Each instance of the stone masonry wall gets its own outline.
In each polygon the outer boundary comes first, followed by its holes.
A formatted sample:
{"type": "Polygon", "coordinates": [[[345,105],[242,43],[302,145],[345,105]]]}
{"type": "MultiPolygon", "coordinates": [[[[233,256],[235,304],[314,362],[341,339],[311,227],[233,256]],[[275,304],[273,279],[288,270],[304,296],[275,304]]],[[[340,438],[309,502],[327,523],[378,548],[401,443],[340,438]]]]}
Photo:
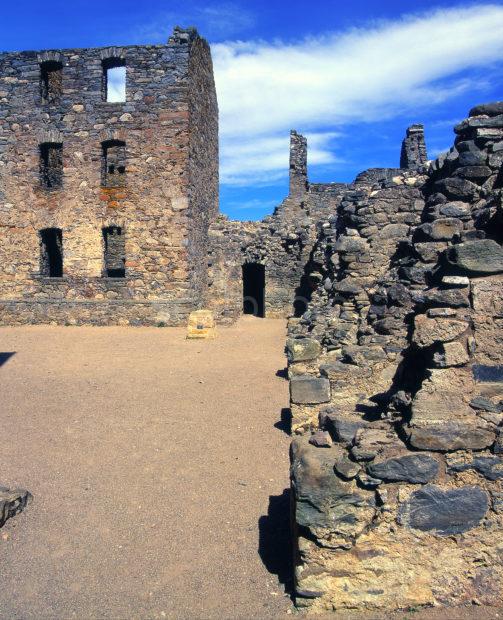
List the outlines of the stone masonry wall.
{"type": "Polygon", "coordinates": [[[204,303],[207,230],[218,209],[217,110],[209,49],[195,31],[176,29],[167,45],[0,54],[0,323],[9,324],[44,322],[111,324],[175,324],[185,319],[190,311],[204,303]],[[40,274],[40,230],[56,227],[62,231],[63,278],[47,278],[40,274]],[[101,229],[111,226],[121,227],[125,243],[125,278],[104,278],[104,237],[101,229]],[[62,144],[62,185],[46,189],[40,179],[40,144],[62,144]],[[125,144],[125,180],[116,186],[102,183],[103,143],[125,144]],[[111,59],[126,65],[126,102],[113,103],[103,100],[103,68],[111,59]],[[55,99],[43,100],[41,90],[41,62],[61,63],[61,95],[55,99]]]}
{"type": "Polygon", "coordinates": [[[296,594],[298,604],[314,611],[357,608],[392,609],[426,605],[501,604],[502,550],[499,533],[503,525],[501,477],[503,470],[501,431],[503,420],[503,323],[500,297],[503,274],[502,222],[503,102],[476,107],[457,128],[455,145],[448,154],[429,164],[413,162],[398,174],[359,187],[344,194],[338,212],[319,224],[315,252],[320,284],[305,315],[289,322],[288,352],[293,432],[298,436],[292,443],[292,486],[294,497],[296,594]]]}

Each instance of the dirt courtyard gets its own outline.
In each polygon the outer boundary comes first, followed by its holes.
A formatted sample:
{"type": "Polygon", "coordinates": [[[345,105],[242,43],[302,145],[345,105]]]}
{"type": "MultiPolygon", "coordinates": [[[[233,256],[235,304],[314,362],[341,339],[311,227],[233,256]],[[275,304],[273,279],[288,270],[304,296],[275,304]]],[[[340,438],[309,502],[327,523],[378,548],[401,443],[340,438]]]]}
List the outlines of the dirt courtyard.
{"type": "Polygon", "coordinates": [[[0,618],[242,618],[284,616],[292,608],[282,583],[288,576],[288,437],[281,428],[281,409],[288,406],[288,382],[276,373],[284,368],[285,322],[244,317],[235,327],[220,329],[218,339],[211,341],[186,341],[183,328],[133,328],[45,327],[0,328],[0,350],[3,363],[0,367],[0,420],[2,431],[0,485],[25,487],[34,495],[34,503],[0,529],[0,618]]]}

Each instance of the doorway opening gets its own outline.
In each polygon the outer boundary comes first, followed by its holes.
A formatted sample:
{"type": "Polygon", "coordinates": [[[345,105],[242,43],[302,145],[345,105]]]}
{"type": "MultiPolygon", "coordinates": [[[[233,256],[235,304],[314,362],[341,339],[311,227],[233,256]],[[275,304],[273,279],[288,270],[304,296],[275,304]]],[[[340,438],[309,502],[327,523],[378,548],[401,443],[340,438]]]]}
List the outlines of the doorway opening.
{"type": "Polygon", "coordinates": [[[242,266],[243,286],[243,313],[252,315],[263,318],[265,317],[265,266],[257,263],[247,263],[242,266]]]}

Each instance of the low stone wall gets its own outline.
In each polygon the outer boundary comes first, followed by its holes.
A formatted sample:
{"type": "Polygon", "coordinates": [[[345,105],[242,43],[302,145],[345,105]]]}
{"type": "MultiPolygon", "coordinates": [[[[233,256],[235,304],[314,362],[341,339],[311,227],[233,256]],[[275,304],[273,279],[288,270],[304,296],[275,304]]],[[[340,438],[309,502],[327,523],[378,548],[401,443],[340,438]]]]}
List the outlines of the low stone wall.
{"type": "Polygon", "coordinates": [[[186,324],[188,315],[197,306],[192,299],[184,303],[179,302],[110,300],[97,301],[93,300],[60,300],[20,301],[0,300],[1,325],[51,324],[64,325],[95,325],[99,326],[112,325],[147,326],[174,326],[186,324]]]}

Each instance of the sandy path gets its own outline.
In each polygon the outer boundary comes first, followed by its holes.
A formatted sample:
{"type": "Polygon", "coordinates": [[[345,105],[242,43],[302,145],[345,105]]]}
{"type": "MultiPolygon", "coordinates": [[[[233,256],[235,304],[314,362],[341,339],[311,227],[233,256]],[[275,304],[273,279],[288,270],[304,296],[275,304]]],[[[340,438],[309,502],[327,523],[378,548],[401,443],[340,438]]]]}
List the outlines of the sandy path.
{"type": "Polygon", "coordinates": [[[0,351],[16,353],[0,367],[1,484],[28,488],[36,498],[33,504],[0,531],[0,618],[257,618],[286,615],[291,606],[279,581],[285,579],[287,539],[288,436],[275,426],[288,403],[287,382],[275,373],[284,367],[284,322],[244,317],[234,328],[221,329],[217,341],[185,341],[183,329],[36,327],[0,329],[0,351]]]}

